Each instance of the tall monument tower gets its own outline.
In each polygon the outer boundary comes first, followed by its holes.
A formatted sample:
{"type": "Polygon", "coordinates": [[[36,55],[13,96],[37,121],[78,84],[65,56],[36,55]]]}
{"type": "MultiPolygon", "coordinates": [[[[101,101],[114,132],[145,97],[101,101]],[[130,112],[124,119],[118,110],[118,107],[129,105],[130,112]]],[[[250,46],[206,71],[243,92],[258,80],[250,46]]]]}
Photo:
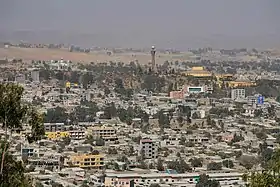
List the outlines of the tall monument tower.
{"type": "Polygon", "coordinates": [[[156,51],[155,46],[152,46],[151,53],[151,59],[152,67],[152,71],[155,72],[156,71],[155,67],[156,69],[156,62],[155,57],[156,51]]]}

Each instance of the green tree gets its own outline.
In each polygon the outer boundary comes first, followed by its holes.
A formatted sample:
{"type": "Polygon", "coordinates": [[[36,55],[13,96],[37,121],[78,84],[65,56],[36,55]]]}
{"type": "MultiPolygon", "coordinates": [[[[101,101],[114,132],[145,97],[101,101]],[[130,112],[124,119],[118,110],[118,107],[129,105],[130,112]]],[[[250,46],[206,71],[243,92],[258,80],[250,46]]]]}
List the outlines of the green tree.
{"type": "Polygon", "coordinates": [[[173,92],[173,86],[174,88],[173,83],[170,83],[168,86],[168,95],[172,90],[173,92]]]}
{"type": "Polygon", "coordinates": [[[4,160],[4,166],[2,169],[2,173],[0,179],[0,187],[8,187],[13,186],[18,187],[31,187],[31,185],[28,180],[24,175],[24,168],[21,161],[16,161],[13,157],[7,150],[9,147],[6,142],[1,142],[0,157],[1,160],[5,159],[4,160]]]}
{"type": "Polygon", "coordinates": [[[98,146],[104,146],[105,144],[105,143],[104,139],[100,138],[99,138],[97,139],[96,140],[95,145],[98,146]]]}
{"type": "Polygon", "coordinates": [[[108,96],[111,92],[110,91],[108,87],[105,87],[104,92],[104,94],[108,96]]]}
{"type": "Polygon", "coordinates": [[[31,134],[28,136],[35,141],[39,140],[44,134],[42,134],[44,131],[42,125],[42,119],[38,113],[33,110],[29,110],[28,106],[22,103],[23,88],[17,85],[8,83],[9,84],[0,84],[0,123],[2,123],[5,131],[5,139],[0,142],[0,156],[1,160],[0,169],[0,187],[18,186],[21,187],[30,186],[29,182],[24,175],[24,170],[22,162],[15,161],[13,157],[9,153],[9,148],[10,144],[8,140],[8,130],[12,131],[21,131],[23,123],[28,123],[32,126],[31,134]]]}
{"type": "Polygon", "coordinates": [[[196,183],[196,187],[220,187],[220,183],[218,181],[214,180],[210,180],[208,175],[204,174],[203,174],[199,176],[199,180],[197,184],[196,183]]]}
{"type": "Polygon", "coordinates": [[[257,159],[253,156],[245,155],[241,155],[239,159],[240,164],[248,170],[249,170],[257,163],[257,159]]]}
{"type": "Polygon", "coordinates": [[[22,104],[21,100],[23,93],[23,88],[14,84],[1,84],[0,87],[0,121],[3,125],[3,127],[5,131],[5,140],[4,147],[2,153],[2,158],[1,162],[0,175],[2,176],[3,172],[4,162],[8,144],[8,129],[12,130],[17,129],[22,129],[22,122],[27,112],[27,107],[22,104]]]}
{"type": "Polygon", "coordinates": [[[190,171],[192,170],[190,166],[181,158],[179,160],[168,162],[167,167],[170,169],[176,170],[179,173],[185,173],[186,171],[190,171]]]}
{"type": "Polygon", "coordinates": [[[164,171],[163,160],[159,158],[157,162],[157,170],[160,171],[164,171]]]}
{"type": "Polygon", "coordinates": [[[30,117],[29,124],[30,125],[32,130],[31,129],[31,134],[29,135],[27,139],[28,139],[29,143],[31,143],[35,141],[37,141],[43,138],[45,134],[44,124],[43,126],[44,119],[43,116],[33,109],[32,109],[30,113],[29,112],[30,117]]]}
{"type": "Polygon", "coordinates": [[[164,129],[165,128],[169,128],[170,126],[170,122],[168,116],[164,114],[165,113],[161,110],[160,112],[159,110],[158,117],[158,121],[160,128],[164,129]]]}
{"type": "Polygon", "coordinates": [[[279,178],[280,170],[280,148],[273,153],[273,154],[269,162],[267,169],[261,172],[252,172],[252,173],[248,175],[244,175],[244,180],[249,182],[249,187],[279,187],[280,185],[280,176],[279,178]]]}
{"type": "Polygon", "coordinates": [[[204,161],[200,158],[199,158],[193,157],[195,158],[191,158],[189,161],[191,162],[191,166],[194,167],[202,167],[203,165],[202,161],[204,161]]]}
{"type": "Polygon", "coordinates": [[[63,141],[65,145],[69,145],[71,142],[71,138],[69,137],[65,137],[64,139],[63,137],[63,141]]]}
{"type": "Polygon", "coordinates": [[[111,102],[113,103],[110,103],[110,105],[105,107],[104,112],[104,116],[106,119],[110,119],[117,116],[117,110],[115,106],[115,103],[111,102]]]}
{"type": "Polygon", "coordinates": [[[222,168],[222,164],[220,163],[212,162],[207,165],[207,170],[221,170],[222,168]]]}
{"type": "Polygon", "coordinates": [[[276,99],[277,102],[280,103],[280,96],[277,96],[276,99]]]}
{"type": "Polygon", "coordinates": [[[47,113],[45,116],[44,121],[48,123],[63,123],[67,120],[68,116],[65,109],[60,107],[57,107],[53,109],[49,109],[48,108],[47,113]]]}
{"type": "Polygon", "coordinates": [[[222,164],[224,164],[222,165],[228,168],[233,168],[234,166],[233,161],[231,160],[223,160],[222,164]]]}
{"type": "Polygon", "coordinates": [[[197,112],[193,113],[192,118],[193,119],[198,119],[199,117],[197,113],[195,113],[197,112]]]}
{"type": "Polygon", "coordinates": [[[234,143],[242,141],[244,141],[244,137],[240,134],[241,135],[238,135],[235,133],[231,142],[234,143]]]}
{"type": "Polygon", "coordinates": [[[158,184],[152,184],[148,187],[162,187],[158,184]]]}

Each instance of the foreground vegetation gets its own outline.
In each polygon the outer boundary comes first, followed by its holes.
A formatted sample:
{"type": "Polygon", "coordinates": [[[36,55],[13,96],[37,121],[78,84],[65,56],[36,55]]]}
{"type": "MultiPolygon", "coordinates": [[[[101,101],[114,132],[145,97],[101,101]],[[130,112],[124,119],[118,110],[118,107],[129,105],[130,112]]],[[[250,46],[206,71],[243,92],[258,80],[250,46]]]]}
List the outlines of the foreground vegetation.
{"type": "Polygon", "coordinates": [[[35,110],[31,106],[27,105],[22,102],[23,88],[17,85],[13,84],[0,84],[0,121],[5,132],[5,137],[1,138],[0,147],[0,187],[32,187],[32,182],[24,173],[25,169],[22,161],[18,161],[10,154],[9,150],[13,143],[11,139],[12,133],[19,132],[24,129],[24,125],[27,124],[32,127],[31,133],[25,138],[30,142],[37,141],[44,136],[43,117],[35,110]]]}

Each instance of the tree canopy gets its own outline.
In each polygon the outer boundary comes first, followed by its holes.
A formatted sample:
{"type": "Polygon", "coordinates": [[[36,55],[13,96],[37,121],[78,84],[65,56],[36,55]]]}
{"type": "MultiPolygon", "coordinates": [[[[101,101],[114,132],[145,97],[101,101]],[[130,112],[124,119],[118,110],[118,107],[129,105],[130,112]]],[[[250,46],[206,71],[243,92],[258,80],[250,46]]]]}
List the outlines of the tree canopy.
{"type": "Polygon", "coordinates": [[[43,117],[34,109],[27,105],[22,102],[22,98],[24,89],[22,87],[15,84],[7,83],[9,84],[0,84],[0,121],[3,125],[5,132],[5,139],[0,142],[0,156],[1,160],[0,169],[0,187],[7,187],[11,186],[20,187],[27,187],[31,186],[28,179],[24,175],[24,168],[21,161],[14,160],[13,156],[9,154],[9,149],[11,142],[9,142],[8,133],[8,129],[11,133],[14,131],[21,131],[23,128],[23,123],[28,124],[32,127],[31,132],[27,137],[28,141],[36,141],[42,138],[44,134],[43,117]]]}
{"type": "Polygon", "coordinates": [[[261,172],[252,172],[252,173],[248,175],[244,175],[244,180],[249,182],[248,186],[251,187],[267,187],[265,186],[274,187],[279,187],[280,185],[280,176],[279,178],[280,170],[280,149],[278,149],[272,154],[271,159],[267,162],[267,166],[266,169],[261,172]]]}
{"type": "Polygon", "coordinates": [[[220,187],[220,183],[218,181],[214,180],[210,180],[208,175],[204,174],[203,174],[199,176],[199,181],[196,185],[196,187],[207,187],[205,186],[210,187],[220,187]]]}

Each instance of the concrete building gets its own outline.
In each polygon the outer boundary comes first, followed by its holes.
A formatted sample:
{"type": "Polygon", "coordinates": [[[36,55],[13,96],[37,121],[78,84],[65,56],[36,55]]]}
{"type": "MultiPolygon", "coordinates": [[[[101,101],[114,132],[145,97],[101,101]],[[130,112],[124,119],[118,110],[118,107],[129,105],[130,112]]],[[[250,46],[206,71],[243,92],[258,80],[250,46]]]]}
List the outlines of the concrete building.
{"type": "MultiPolygon", "coordinates": [[[[185,187],[194,186],[198,182],[200,173],[188,173],[180,174],[158,173],[143,173],[137,172],[123,173],[119,173],[106,173],[105,182],[105,187],[118,186],[126,187],[133,186],[149,186],[152,184],[167,184],[170,186],[176,186],[185,187]]],[[[214,179],[218,181],[223,185],[230,186],[236,183],[243,183],[242,180],[243,173],[207,173],[210,179],[214,179]]]]}
{"type": "Polygon", "coordinates": [[[241,99],[245,99],[246,95],[245,97],[245,89],[232,89],[231,92],[231,98],[232,100],[241,99]]]}
{"type": "Polygon", "coordinates": [[[39,83],[40,82],[39,75],[39,71],[35,70],[31,72],[31,74],[32,82],[39,83]]]}
{"type": "Polygon", "coordinates": [[[189,71],[184,72],[183,75],[188,76],[190,76],[198,78],[207,78],[212,77],[212,73],[209,71],[205,69],[203,68],[205,67],[191,67],[193,68],[189,71]]]}
{"type": "Polygon", "coordinates": [[[19,84],[25,84],[25,82],[26,78],[24,74],[19,74],[15,76],[15,82],[19,84]]]}
{"type": "Polygon", "coordinates": [[[104,126],[96,126],[89,129],[92,131],[92,135],[95,137],[104,137],[116,135],[116,129],[112,128],[114,127],[104,126]]]}
{"type": "Polygon", "coordinates": [[[31,157],[38,156],[39,154],[39,148],[32,147],[28,146],[29,147],[23,146],[21,149],[21,153],[22,157],[31,157]]]}
{"type": "Polygon", "coordinates": [[[116,134],[116,129],[112,128],[114,127],[104,126],[94,126],[96,127],[89,128],[89,134],[93,134],[91,135],[96,138],[101,138],[107,143],[116,143],[118,142],[118,138],[116,134]]]}
{"type": "Polygon", "coordinates": [[[244,81],[230,81],[226,82],[230,88],[245,87],[251,87],[256,86],[256,82],[244,81]]]}
{"type": "Polygon", "coordinates": [[[39,157],[33,157],[28,159],[28,163],[36,167],[42,168],[51,167],[55,170],[60,170],[61,166],[61,154],[51,153],[49,153],[39,157]]]}
{"type": "Polygon", "coordinates": [[[66,127],[65,129],[64,123],[44,123],[44,127],[46,132],[52,132],[61,131],[65,131],[66,127]]]}
{"type": "Polygon", "coordinates": [[[68,131],[69,133],[69,137],[74,140],[80,140],[85,139],[86,135],[85,131],[81,130],[72,130],[68,131]]]}
{"type": "Polygon", "coordinates": [[[143,139],[140,141],[140,145],[138,155],[141,156],[142,156],[146,159],[154,159],[158,157],[158,142],[156,142],[150,139],[146,138],[147,139],[143,139]]]}
{"type": "Polygon", "coordinates": [[[202,86],[188,86],[187,88],[187,92],[190,93],[204,93],[205,91],[204,87],[202,86]]]}
{"type": "Polygon", "coordinates": [[[82,168],[93,169],[103,169],[104,165],[105,167],[104,159],[104,155],[96,154],[98,155],[90,154],[84,154],[82,155],[78,155],[70,156],[69,160],[66,160],[66,166],[73,166],[82,168]]]}
{"type": "Polygon", "coordinates": [[[69,137],[70,136],[69,132],[65,131],[66,132],[62,131],[63,132],[56,131],[58,132],[45,132],[46,136],[49,140],[57,140],[63,138],[69,137]]]}

